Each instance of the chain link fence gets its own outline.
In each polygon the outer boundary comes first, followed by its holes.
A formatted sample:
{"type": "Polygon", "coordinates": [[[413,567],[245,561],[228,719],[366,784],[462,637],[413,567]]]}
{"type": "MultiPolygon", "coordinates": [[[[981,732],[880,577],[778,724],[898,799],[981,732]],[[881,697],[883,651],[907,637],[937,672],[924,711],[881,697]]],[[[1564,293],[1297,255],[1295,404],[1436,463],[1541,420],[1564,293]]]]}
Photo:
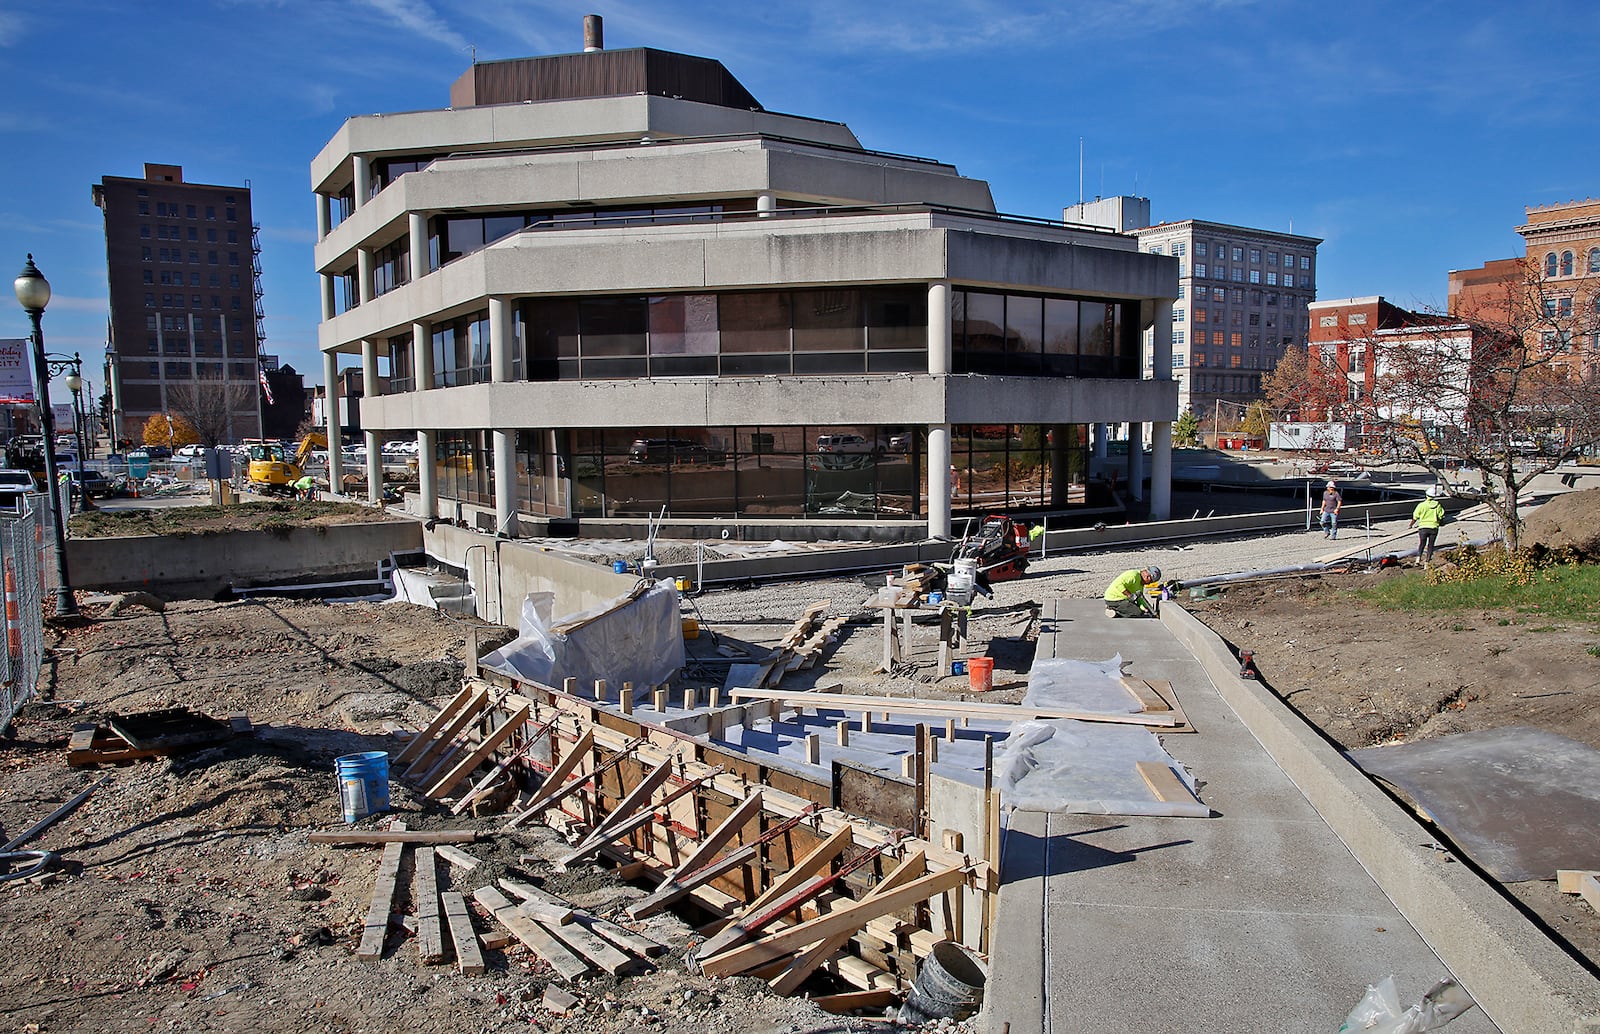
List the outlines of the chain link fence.
{"type": "Polygon", "coordinates": [[[0,734],[7,730],[19,709],[36,695],[43,651],[43,599],[54,589],[53,536],[47,532],[44,510],[27,496],[21,498],[18,513],[0,513],[0,590],[4,591],[5,649],[0,654],[0,734]]]}

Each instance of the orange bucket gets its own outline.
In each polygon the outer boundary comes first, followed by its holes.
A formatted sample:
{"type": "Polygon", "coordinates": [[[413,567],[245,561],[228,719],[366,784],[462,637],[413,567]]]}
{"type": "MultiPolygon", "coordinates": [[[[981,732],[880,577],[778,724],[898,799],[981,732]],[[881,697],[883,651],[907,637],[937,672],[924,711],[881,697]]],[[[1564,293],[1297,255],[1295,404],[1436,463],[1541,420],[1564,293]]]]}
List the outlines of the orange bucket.
{"type": "Polygon", "coordinates": [[[993,687],[993,676],[994,662],[993,658],[983,657],[975,657],[967,661],[970,691],[977,693],[985,693],[991,691],[993,687]]]}

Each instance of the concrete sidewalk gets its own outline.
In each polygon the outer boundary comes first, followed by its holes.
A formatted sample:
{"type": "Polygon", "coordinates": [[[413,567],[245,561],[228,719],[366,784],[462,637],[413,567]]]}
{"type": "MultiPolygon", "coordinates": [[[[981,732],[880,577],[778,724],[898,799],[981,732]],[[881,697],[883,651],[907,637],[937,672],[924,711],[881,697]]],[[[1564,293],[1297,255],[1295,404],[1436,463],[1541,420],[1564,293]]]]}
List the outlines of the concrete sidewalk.
{"type": "MultiPolygon", "coordinates": [[[[1269,748],[1278,731],[1251,727],[1218,689],[1225,646],[1206,651],[1196,637],[1216,637],[1184,612],[1155,621],[1107,619],[1097,600],[1047,603],[1036,656],[1100,660],[1120,652],[1137,678],[1170,680],[1197,733],[1162,737],[1167,750],[1203,781],[1201,796],[1214,812],[1209,820],[1015,812],[1008,818],[985,1029],[1013,1034],[1077,1031],[1335,1031],[1369,985],[1393,974],[1406,1005],[1452,972],[1401,910],[1428,909],[1426,897],[1475,917],[1463,930],[1429,929],[1442,950],[1461,954],[1469,971],[1484,963],[1519,987],[1490,989],[1457,971],[1468,990],[1501,1019],[1498,1027],[1483,1009],[1472,1009],[1448,1028],[1453,1032],[1582,1030],[1600,1002],[1599,986],[1472,873],[1430,847],[1428,835],[1313,732],[1289,749],[1324,761],[1339,792],[1395,813],[1367,823],[1378,842],[1360,844],[1365,866],[1312,802],[1325,793],[1304,773],[1291,778],[1269,748]],[[1430,886],[1426,872],[1412,886],[1386,892],[1368,872],[1373,852],[1426,854],[1456,882],[1467,879],[1465,904],[1430,886]]],[[[1290,721],[1304,724],[1273,698],[1290,721]]]]}

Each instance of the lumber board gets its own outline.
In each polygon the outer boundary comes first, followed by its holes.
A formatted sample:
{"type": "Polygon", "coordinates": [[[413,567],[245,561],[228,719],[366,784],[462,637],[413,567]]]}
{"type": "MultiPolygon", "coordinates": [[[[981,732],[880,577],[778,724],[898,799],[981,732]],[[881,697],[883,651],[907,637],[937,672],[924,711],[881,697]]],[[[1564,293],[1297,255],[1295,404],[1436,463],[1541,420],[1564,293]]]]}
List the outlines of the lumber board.
{"type": "MultiPolygon", "coordinates": [[[[405,843],[394,841],[386,844],[383,851],[360,942],[356,953],[357,957],[366,960],[375,960],[381,957],[398,880],[398,875],[405,843]]],[[[398,832],[404,831],[405,823],[396,821],[391,824],[391,831],[398,832]]]]}
{"type": "Polygon", "coordinates": [[[758,789],[737,806],[695,849],[667,878],[655,892],[626,909],[633,919],[646,918],[687,894],[693,887],[712,879],[754,856],[754,851],[734,852],[748,856],[738,862],[729,863],[725,858],[712,869],[711,863],[717,852],[739,833],[753,819],[759,817],[763,795],[758,789]]]}
{"type": "Polygon", "coordinates": [[[1122,675],[1119,680],[1123,688],[1130,693],[1143,712],[1165,712],[1171,710],[1170,704],[1145,680],[1122,675]]]}
{"type": "Polygon", "coordinates": [[[629,906],[626,911],[631,919],[641,919],[657,913],[697,888],[718,878],[731,870],[756,860],[759,854],[759,846],[752,844],[740,848],[678,879],[669,880],[646,898],[629,906]]]}
{"type": "MultiPolygon", "coordinates": [[[[816,969],[847,945],[854,931],[846,930],[824,939],[801,952],[780,975],[769,982],[775,993],[786,996],[793,994],[816,969]]],[[[883,897],[927,873],[926,853],[918,851],[911,854],[861,900],[869,902],[883,897]]]]}
{"type": "Polygon", "coordinates": [[[543,926],[524,913],[499,891],[492,887],[483,887],[474,892],[474,899],[486,909],[522,943],[551,966],[565,979],[575,979],[591,971],[588,963],[577,956],[543,926]]]}
{"type": "Polygon", "coordinates": [[[1192,802],[1196,799],[1193,794],[1173,770],[1170,765],[1144,761],[1135,763],[1138,773],[1157,800],[1164,802],[1192,802]]]}
{"type": "Polygon", "coordinates": [[[748,684],[759,685],[764,683],[767,674],[774,662],[770,660],[762,663],[738,663],[731,665],[723,685],[724,692],[729,691],[742,684],[748,684]]]}
{"type": "Polygon", "coordinates": [[[424,964],[437,964],[443,961],[443,944],[436,862],[434,848],[426,846],[417,848],[415,856],[413,891],[417,928],[417,940],[420,961],[424,964]]]}
{"type": "Polygon", "coordinates": [[[860,990],[821,996],[812,999],[813,1004],[832,1014],[841,1015],[863,1010],[880,1010],[897,1003],[898,996],[895,990],[884,988],[869,990],[860,990]]]}
{"type": "Polygon", "coordinates": [[[1590,907],[1600,914],[1600,877],[1590,873],[1583,876],[1579,882],[1579,894],[1590,907]]]}
{"type": "Polygon", "coordinates": [[[961,885],[967,876],[965,869],[951,868],[929,873],[878,897],[856,902],[711,958],[701,960],[700,967],[708,976],[731,976],[781,958],[814,942],[841,932],[853,933],[870,920],[905,908],[961,885]]]}
{"type": "Polygon", "coordinates": [[[522,900],[521,909],[540,922],[557,926],[571,922],[575,914],[574,909],[568,904],[545,894],[529,884],[507,878],[501,878],[498,883],[504,889],[522,900]]]}
{"type": "Polygon", "coordinates": [[[457,693],[422,730],[418,731],[394,757],[392,763],[394,767],[412,762],[418,754],[460,710],[473,696],[477,689],[469,685],[461,688],[457,693]]]}
{"type": "Polygon", "coordinates": [[[503,826],[501,831],[508,831],[547,809],[591,777],[594,773],[576,778],[567,783],[563,783],[592,752],[595,743],[594,730],[592,726],[555,766],[541,785],[539,796],[503,826]],[[555,787],[551,791],[545,787],[555,787]]]}
{"type": "Polygon", "coordinates": [[[595,852],[628,836],[657,819],[657,815],[683,796],[692,793],[713,778],[718,769],[712,773],[690,780],[672,791],[655,804],[639,809],[637,813],[619,822],[612,822],[611,816],[585,840],[570,852],[556,861],[558,867],[568,866],[595,852]]]}
{"type": "Polygon", "coordinates": [[[436,856],[443,859],[452,866],[468,872],[480,864],[480,859],[468,853],[447,845],[440,845],[435,848],[436,856]]]}
{"type": "Polygon", "coordinates": [[[821,694],[810,691],[801,691],[733,688],[730,695],[737,699],[762,699],[823,709],[981,718],[1012,722],[1018,721],[1064,719],[1159,727],[1170,727],[1177,723],[1171,715],[1113,714],[1011,705],[914,698],[837,694],[821,694]]]}
{"type": "Polygon", "coordinates": [[[1600,870],[1564,869],[1558,869],[1556,875],[1559,892],[1569,894],[1579,894],[1581,890],[1583,877],[1588,876],[1600,877],[1600,870]]]}
{"type": "Polygon", "coordinates": [[[410,765],[401,774],[402,779],[410,779],[427,770],[433,764],[436,757],[450,746],[462,729],[468,726],[488,704],[489,694],[483,689],[474,689],[471,697],[441,728],[439,737],[426,745],[411,761],[410,765]]]}
{"type": "Polygon", "coordinates": [[[587,960],[593,966],[615,976],[634,967],[637,960],[631,955],[619,949],[587,928],[585,924],[576,923],[567,925],[546,927],[550,933],[559,939],[570,949],[587,960]]]}
{"type": "Polygon", "coordinates": [[[307,836],[310,843],[340,846],[405,843],[410,844],[434,844],[469,843],[478,840],[483,834],[474,830],[407,830],[403,823],[397,823],[388,830],[370,831],[314,831],[307,836]]]}
{"type": "Polygon", "coordinates": [[[456,954],[458,969],[463,975],[481,975],[486,970],[478,938],[474,932],[471,917],[462,894],[455,891],[447,891],[440,895],[444,916],[456,954]]]}
{"type": "Polygon", "coordinates": [[[554,720],[540,724],[522,746],[502,759],[459,800],[451,808],[451,815],[459,815],[485,794],[500,776],[519,760],[525,757],[545,734],[554,728],[554,720]]]}
{"type": "Polygon", "coordinates": [[[577,920],[593,932],[621,948],[647,959],[656,957],[667,952],[668,946],[647,936],[628,929],[610,921],[587,913],[579,913],[577,920]]]}
{"type": "Polygon", "coordinates": [[[702,946],[697,953],[698,958],[708,958],[727,950],[758,933],[760,928],[745,925],[770,909],[771,905],[791,895],[822,869],[830,865],[853,841],[853,829],[848,826],[842,826],[770,885],[767,889],[750,902],[738,916],[702,946]]]}
{"type": "Polygon", "coordinates": [[[481,743],[426,791],[426,796],[437,799],[447,794],[490,756],[526,722],[530,713],[529,707],[525,705],[490,734],[483,739],[481,743]]]}

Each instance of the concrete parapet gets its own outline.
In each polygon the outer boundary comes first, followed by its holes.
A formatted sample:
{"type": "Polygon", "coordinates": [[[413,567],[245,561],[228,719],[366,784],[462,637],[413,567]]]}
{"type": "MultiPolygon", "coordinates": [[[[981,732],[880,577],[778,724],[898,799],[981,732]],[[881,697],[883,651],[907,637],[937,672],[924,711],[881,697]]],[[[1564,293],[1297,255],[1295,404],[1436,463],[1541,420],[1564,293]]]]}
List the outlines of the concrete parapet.
{"type": "Polygon", "coordinates": [[[1179,607],[1166,607],[1160,619],[1203,666],[1219,693],[1491,1020],[1505,1031],[1540,1031],[1587,1034],[1600,1031],[1600,983],[1483,879],[1446,852],[1433,849],[1431,834],[1260,682],[1238,678],[1238,661],[1221,637],[1179,607]]]}

